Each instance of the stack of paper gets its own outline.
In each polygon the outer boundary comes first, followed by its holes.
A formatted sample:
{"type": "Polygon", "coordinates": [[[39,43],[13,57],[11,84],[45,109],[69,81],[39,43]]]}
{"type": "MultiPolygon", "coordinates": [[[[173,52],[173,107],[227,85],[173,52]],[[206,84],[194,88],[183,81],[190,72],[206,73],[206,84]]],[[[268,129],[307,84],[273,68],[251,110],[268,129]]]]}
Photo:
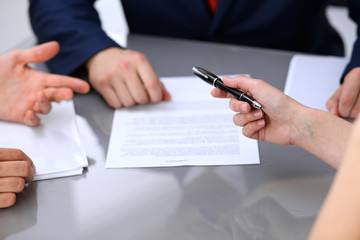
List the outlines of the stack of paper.
{"type": "Polygon", "coordinates": [[[106,168],[130,167],[150,167],[196,165],[226,165],[249,164],[259,164],[259,154],[257,141],[244,137],[241,132],[241,128],[233,124],[233,113],[229,108],[229,99],[215,99],[210,94],[212,87],[196,77],[174,77],[161,79],[172,96],[171,101],[158,104],[138,106],[126,109],[119,109],[115,111],[109,146],[106,163],[106,168]]]}
{"type": "Polygon", "coordinates": [[[0,148],[16,148],[20,149],[32,159],[36,167],[36,171],[34,180],[40,180],[82,174],[83,170],[88,164],[87,158],[83,147],[80,140],[75,120],[75,113],[74,106],[72,101],[63,101],[60,103],[53,103],[52,110],[49,114],[41,116],[41,122],[39,126],[35,127],[30,127],[20,124],[5,122],[0,122],[0,148]]]}

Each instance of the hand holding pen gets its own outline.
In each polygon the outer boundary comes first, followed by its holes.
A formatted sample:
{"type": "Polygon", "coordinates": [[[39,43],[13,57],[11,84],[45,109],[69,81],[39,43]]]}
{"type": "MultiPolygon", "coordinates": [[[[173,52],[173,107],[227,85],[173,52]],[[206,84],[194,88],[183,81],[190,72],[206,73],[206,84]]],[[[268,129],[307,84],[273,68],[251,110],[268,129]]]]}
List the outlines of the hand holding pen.
{"type": "MultiPolygon", "coordinates": [[[[238,89],[247,93],[252,97],[261,103],[262,109],[257,109],[250,106],[250,104],[244,101],[240,101],[235,98],[231,97],[229,103],[229,108],[235,112],[233,119],[235,125],[243,127],[242,130],[243,135],[250,138],[282,145],[296,144],[297,138],[297,134],[302,126],[301,122],[307,120],[301,119],[309,109],[283,93],[283,92],[262,80],[241,75],[234,77],[224,77],[223,80],[228,87],[238,89]]],[[[218,88],[214,88],[211,92],[211,96],[218,98],[230,98],[230,94],[218,88]]],[[[312,119],[308,117],[306,119],[312,119]]]]}
{"type": "Polygon", "coordinates": [[[228,93],[237,99],[241,101],[244,101],[248,103],[253,107],[257,109],[262,109],[262,106],[255,100],[243,92],[234,88],[233,88],[226,86],[220,78],[214,74],[202,68],[198,67],[193,67],[192,72],[197,76],[206,82],[214,86],[215,87],[220,89],[228,93]]]}

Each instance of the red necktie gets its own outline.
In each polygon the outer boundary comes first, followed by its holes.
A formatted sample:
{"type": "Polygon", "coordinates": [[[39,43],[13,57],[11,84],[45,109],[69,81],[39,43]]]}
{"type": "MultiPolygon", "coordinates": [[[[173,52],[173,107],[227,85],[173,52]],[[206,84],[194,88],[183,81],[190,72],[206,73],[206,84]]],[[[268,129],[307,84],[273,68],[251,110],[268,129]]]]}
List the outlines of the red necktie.
{"type": "Polygon", "coordinates": [[[217,4],[218,4],[218,0],[207,0],[208,3],[213,14],[216,12],[217,4]]]}

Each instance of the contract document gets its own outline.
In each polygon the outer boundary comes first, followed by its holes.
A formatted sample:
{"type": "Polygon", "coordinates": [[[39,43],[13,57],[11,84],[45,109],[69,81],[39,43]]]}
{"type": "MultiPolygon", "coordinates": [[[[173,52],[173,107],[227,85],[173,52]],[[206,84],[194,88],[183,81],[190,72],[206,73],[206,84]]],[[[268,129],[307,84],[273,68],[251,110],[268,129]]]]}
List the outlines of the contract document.
{"type": "Polygon", "coordinates": [[[53,103],[51,112],[49,114],[40,116],[41,122],[39,126],[35,127],[30,127],[20,124],[0,121],[0,148],[18,148],[31,158],[35,165],[36,169],[34,180],[39,180],[77,175],[83,174],[83,168],[88,165],[87,157],[79,136],[75,120],[75,111],[72,99],[71,101],[63,101],[59,103],[53,103]]]}
{"type": "Polygon", "coordinates": [[[226,165],[249,164],[260,164],[257,141],[244,137],[241,132],[242,128],[234,125],[233,120],[234,113],[229,108],[229,99],[214,99],[210,94],[212,87],[196,77],[169,77],[161,79],[172,96],[170,101],[157,104],[141,105],[130,108],[115,110],[105,168],[148,167],[159,167],[201,165],[226,165]]]}

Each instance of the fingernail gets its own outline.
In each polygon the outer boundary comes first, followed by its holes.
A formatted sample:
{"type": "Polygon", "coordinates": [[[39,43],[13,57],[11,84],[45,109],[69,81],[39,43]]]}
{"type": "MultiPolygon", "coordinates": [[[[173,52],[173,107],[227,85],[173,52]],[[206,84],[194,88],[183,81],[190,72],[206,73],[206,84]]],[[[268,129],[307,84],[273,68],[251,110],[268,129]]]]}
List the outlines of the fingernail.
{"type": "Polygon", "coordinates": [[[240,108],[242,112],[247,112],[247,108],[246,104],[241,104],[240,108]]]}
{"type": "Polygon", "coordinates": [[[45,103],[47,101],[46,97],[43,97],[41,100],[42,103],[45,103]]]}
{"type": "Polygon", "coordinates": [[[258,121],[257,120],[257,125],[260,126],[264,125],[265,123],[266,122],[262,119],[258,121]]]}
{"type": "Polygon", "coordinates": [[[328,110],[329,110],[330,113],[334,114],[335,113],[335,109],[334,106],[330,106],[328,110]]]}
{"type": "Polygon", "coordinates": [[[255,116],[253,117],[261,117],[262,115],[262,111],[260,110],[256,110],[258,111],[255,111],[253,115],[255,116]]]}

